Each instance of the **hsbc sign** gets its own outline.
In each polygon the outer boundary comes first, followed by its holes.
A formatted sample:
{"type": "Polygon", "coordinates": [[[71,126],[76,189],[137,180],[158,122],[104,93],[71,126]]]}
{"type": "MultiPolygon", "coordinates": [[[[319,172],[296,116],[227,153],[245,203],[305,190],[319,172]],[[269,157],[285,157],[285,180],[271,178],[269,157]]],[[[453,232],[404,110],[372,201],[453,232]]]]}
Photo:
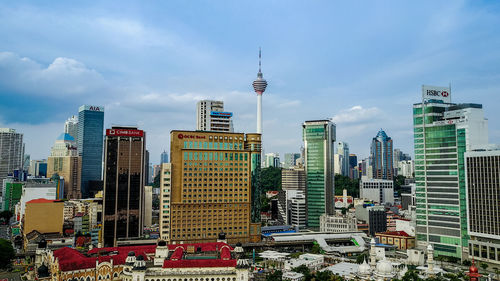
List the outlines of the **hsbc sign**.
{"type": "Polygon", "coordinates": [[[424,85],[422,87],[422,97],[424,101],[435,100],[440,100],[446,103],[451,103],[450,88],[446,87],[440,87],[424,85]]]}

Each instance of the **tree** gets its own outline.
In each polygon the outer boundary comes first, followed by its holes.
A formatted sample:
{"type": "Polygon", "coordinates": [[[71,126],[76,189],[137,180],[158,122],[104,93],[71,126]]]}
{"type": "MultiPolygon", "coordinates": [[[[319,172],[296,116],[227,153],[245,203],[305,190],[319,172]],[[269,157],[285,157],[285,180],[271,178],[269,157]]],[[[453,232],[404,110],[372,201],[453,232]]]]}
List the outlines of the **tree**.
{"type": "Polygon", "coordinates": [[[0,219],[3,219],[4,222],[8,223],[10,219],[13,215],[13,213],[11,211],[8,210],[0,212],[0,219]]]}
{"type": "Polygon", "coordinates": [[[273,167],[269,167],[261,169],[261,183],[262,191],[263,193],[269,191],[277,191],[281,190],[281,168],[273,167]]]}
{"type": "Polygon", "coordinates": [[[327,270],[324,270],[326,271],[318,271],[315,275],[314,279],[320,281],[325,281],[336,280],[334,279],[334,275],[331,271],[327,270]]]}
{"type": "Polygon", "coordinates": [[[462,264],[465,266],[471,266],[471,264],[472,264],[470,260],[464,260],[462,264]]]}
{"type": "Polygon", "coordinates": [[[366,261],[366,259],[368,255],[365,253],[361,253],[363,254],[358,255],[356,259],[356,263],[358,264],[362,264],[365,259],[366,261]]]}
{"type": "Polygon", "coordinates": [[[313,247],[312,245],[311,253],[314,254],[320,254],[322,250],[318,243],[314,242],[313,247]]]}
{"type": "Polygon", "coordinates": [[[283,275],[282,271],[278,270],[275,270],[271,273],[267,274],[266,279],[264,280],[269,281],[282,281],[282,275],[283,275]]]}
{"type": "Polygon", "coordinates": [[[335,177],[335,195],[342,195],[343,193],[343,189],[346,189],[349,195],[354,197],[358,197],[359,195],[359,179],[350,179],[349,177],[338,174],[336,174],[335,177]]]}
{"type": "Polygon", "coordinates": [[[162,173],[158,173],[154,178],[153,184],[152,187],[155,188],[159,188],[160,186],[160,174],[162,173]]]}
{"type": "Polygon", "coordinates": [[[9,267],[11,263],[11,261],[15,256],[15,252],[13,247],[10,241],[3,239],[0,238],[0,268],[4,269],[9,267]]]}
{"type": "Polygon", "coordinates": [[[483,270],[486,270],[488,268],[488,264],[486,263],[481,263],[480,266],[483,270]]]}
{"type": "Polygon", "coordinates": [[[394,191],[400,194],[401,186],[405,184],[405,180],[406,178],[402,175],[397,175],[395,179],[394,180],[394,191]]]}
{"type": "Polygon", "coordinates": [[[312,276],[309,268],[305,265],[302,265],[298,267],[292,269],[292,271],[303,274],[304,276],[304,281],[308,281],[312,279],[312,276]]]}

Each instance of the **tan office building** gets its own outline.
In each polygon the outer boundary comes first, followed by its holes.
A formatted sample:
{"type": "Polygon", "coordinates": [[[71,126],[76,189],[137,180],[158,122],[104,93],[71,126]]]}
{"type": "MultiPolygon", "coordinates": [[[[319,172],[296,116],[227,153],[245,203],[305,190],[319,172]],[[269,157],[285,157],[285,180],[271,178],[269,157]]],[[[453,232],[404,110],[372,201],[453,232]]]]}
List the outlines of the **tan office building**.
{"type": "MultiPolygon", "coordinates": [[[[260,155],[260,134],[227,133],[222,132],[180,131],[172,131],[171,135],[170,192],[170,200],[162,195],[161,207],[169,207],[170,217],[169,236],[171,242],[182,242],[186,243],[201,242],[212,242],[216,240],[220,232],[224,232],[229,243],[260,241],[260,223],[251,224],[252,198],[252,174],[256,163],[252,159],[260,160],[256,155],[260,155]]],[[[164,178],[162,173],[162,189],[168,190],[167,182],[168,174],[164,178]]],[[[166,230],[164,223],[160,233],[162,237],[166,230]]],[[[166,164],[162,172],[169,172],[166,164]]],[[[162,216],[168,215],[162,211],[162,216]]]]}
{"type": "Polygon", "coordinates": [[[64,193],[62,197],[66,199],[81,199],[81,162],[81,158],[77,153],[77,148],[73,137],[64,133],[59,136],[51,150],[51,154],[48,158],[47,163],[47,177],[51,177],[55,174],[57,174],[64,179],[64,193]]]}

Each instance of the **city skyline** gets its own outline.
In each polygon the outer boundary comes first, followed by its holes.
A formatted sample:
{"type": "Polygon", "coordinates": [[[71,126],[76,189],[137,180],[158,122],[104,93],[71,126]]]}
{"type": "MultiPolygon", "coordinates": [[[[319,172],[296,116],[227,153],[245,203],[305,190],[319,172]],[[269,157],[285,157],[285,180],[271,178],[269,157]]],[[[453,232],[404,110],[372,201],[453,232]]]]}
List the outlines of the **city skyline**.
{"type": "Polygon", "coordinates": [[[422,3],[414,7],[393,2],[390,6],[376,5],[361,9],[355,4],[319,3],[315,5],[272,3],[256,18],[253,12],[262,2],[241,5],[201,4],[189,13],[182,4],[131,5],[120,11],[113,9],[115,2],[87,8],[57,3],[47,7],[36,4],[1,4],[0,14],[4,20],[0,32],[7,40],[0,41],[0,127],[9,127],[24,135],[26,151],[34,159],[47,158],[53,143],[63,130],[65,121],[77,112],[81,104],[102,104],[106,107],[105,128],[114,123],[136,124],[148,133],[151,156],[169,149],[169,131],[177,129],[194,129],[196,125],[194,106],[198,100],[207,98],[221,100],[235,113],[234,127],[237,132],[255,133],[255,98],[251,84],[255,77],[257,47],[262,46],[265,52],[264,69],[269,84],[263,105],[265,142],[263,149],[280,153],[298,152],[302,143],[300,125],[304,120],[332,118],[337,125],[337,137],[350,144],[350,150],[362,159],[368,156],[370,140],[381,126],[394,140],[394,147],[413,155],[412,114],[410,105],[419,102],[421,84],[446,86],[451,82],[454,102],[483,102],[486,117],[490,120],[490,143],[500,143],[500,117],[492,114],[500,102],[497,94],[500,90],[498,63],[498,32],[494,27],[500,24],[497,15],[499,4],[462,2],[422,3]],[[58,28],[59,24],[69,26],[68,30],[80,30],[76,36],[58,28]],[[234,12],[229,18],[233,25],[229,27],[219,15],[227,15],[234,12]],[[36,31],[40,36],[29,36],[30,30],[36,31]],[[479,41],[476,33],[479,29],[482,33],[479,41]],[[22,78],[31,75],[26,82],[22,78]]]}

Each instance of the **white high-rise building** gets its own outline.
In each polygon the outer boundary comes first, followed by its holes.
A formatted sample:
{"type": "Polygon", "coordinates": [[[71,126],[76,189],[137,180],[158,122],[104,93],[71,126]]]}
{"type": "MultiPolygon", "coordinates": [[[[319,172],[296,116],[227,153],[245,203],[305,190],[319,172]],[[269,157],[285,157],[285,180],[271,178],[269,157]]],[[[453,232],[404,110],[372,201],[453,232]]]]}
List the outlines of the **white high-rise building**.
{"type": "Polygon", "coordinates": [[[75,143],[78,143],[77,139],[78,137],[78,116],[73,115],[73,116],[68,119],[65,123],[64,129],[64,133],[68,134],[74,138],[75,143]]]}
{"type": "Polygon", "coordinates": [[[170,230],[171,217],[170,216],[171,185],[171,175],[172,167],[171,163],[162,163],[160,173],[160,212],[159,216],[160,234],[160,238],[168,243],[171,241],[170,230]]]}
{"type": "Polygon", "coordinates": [[[349,147],[348,143],[340,141],[338,141],[337,144],[337,154],[341,155],[342,157],[341,158],[339,170],[341,175],[345,176],[349,176],[349,147]]]}
{"type": "Polygon", "coordinates": [[[223,101],[207,100],[202,100],[197,103],[197,130],[206,131],[233,132],[232,112],[224,112],[224,105],[223,101]]]}
{"type": "Polygon", "coordinates": [[[23,168],[24,154],[23,134],[19,133],[16,133],[15,129],[5,128],[0,128],[0,182],[7,177],[7,175],[11,173],[17,169],[21,170],[23,168]]]}
{"type": "Polygon", "coordinates": [[[344,156],[337,153],[335,154],[334,155],[334,174],[337,174],[342,175],[342,163],[345,162],[343,158],[343,157],[344,156]]]}
{"type": "Polygon", "coordinates": [[[467,227],[470,238],[468,246],[469,248],[469,258],[496,266],[500,265],[500,192],[500,180],[499,176],[500,172],[500,150],[490,150],[486,147],[480,151],[469,151],[464,154],[465,160],[465,164],[467,211],[467,227]]]}

